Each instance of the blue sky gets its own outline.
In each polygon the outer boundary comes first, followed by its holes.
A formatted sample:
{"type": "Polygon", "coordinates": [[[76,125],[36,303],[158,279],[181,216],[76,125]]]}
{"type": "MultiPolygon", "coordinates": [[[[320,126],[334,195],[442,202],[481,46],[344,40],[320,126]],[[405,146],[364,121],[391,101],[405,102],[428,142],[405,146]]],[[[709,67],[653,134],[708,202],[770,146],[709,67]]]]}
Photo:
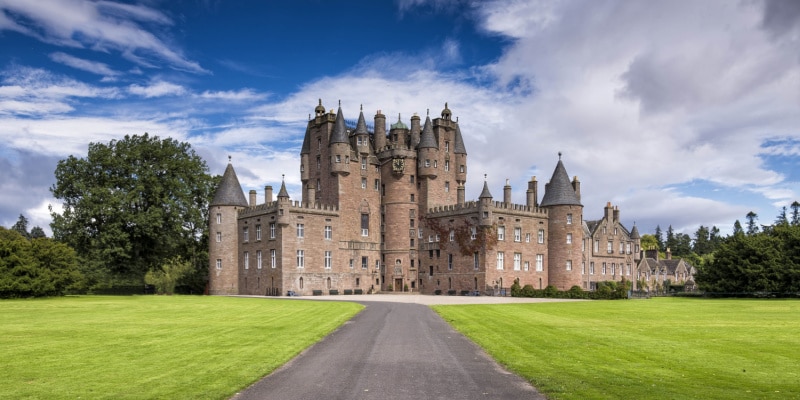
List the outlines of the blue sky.
{"type": "Polygon", "coordinates": [[[174,1],[0,0],[0,199],[0,225],[11,226],[21,213],[49,232],[48,206],[61,207],[49,192],[57,161],[71,155],[85,157],[88,144],[145,132],[188,142],[204,157],[212,173],[221,174],[230,154],[244,189],[262,192],[265,185],[279,185],[284,173],[291,197],[299,199],[299,151],[306,121],[320,98],[328,109],[335,109],[340,99],[346,118],[355,119],[362,104],[368,121],[379,109],[393,121],[400,113],[407,125],[412,113],[438,115],[446,102],[460,122],[469,158],[468,198],[477,198],[486,173],[491,191],[498,197],[507,178],[512,183],[514,202],[523,203],[527,180],[536,175],[542,186],[550,178],[561,151],[567,171],[581,180],[585,219],[599,218],[607,201],[619,206],[626,227],[636,223],[642,233],[652,233],[656,225],[692,234],[701,223],[729,232],[734,221],[755,210],[761,223],[772,223],[780,208],[800,198],[800,2],[789,0],[721,0],[656,2],[576,0],[439,1],[435,0],[362,1],[174,1]]]}

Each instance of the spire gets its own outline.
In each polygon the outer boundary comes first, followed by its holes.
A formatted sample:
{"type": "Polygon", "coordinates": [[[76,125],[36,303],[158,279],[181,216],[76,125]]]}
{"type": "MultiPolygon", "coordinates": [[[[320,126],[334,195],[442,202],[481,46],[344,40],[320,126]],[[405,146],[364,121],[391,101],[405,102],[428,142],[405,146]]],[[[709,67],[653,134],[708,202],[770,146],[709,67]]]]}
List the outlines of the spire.
{"type": "Polygon", "coordinates": [[[632,238],[630,239],[640,239],[640,235],[637,227],[634,221],[634,225],[632,229],[630,237],[632,238]]]}
{"type": "Polygon", "coordinates": [[[493,198],[489,190],[487,181],[486,180],[486,174],[485,177],[483,189],[479,197],[479,199],[488,198],[493,198]]]}
{"type": "Polygon", "coordinates": [[[367,128],[363,112],[363,106],[362,106],[354,134],[357,135],[367,135],[369,134],[367,128]]]}
{"type": "Polygon", "coordinates": [[[460,126],[456,124],[456,130],[454,140],[454,148],[453,150],[454,154],[467,154],[464,143],[462,135],[460,130],[460,126]]]}
{"type": "Polygon", "coordinates": [[[229,157],[229,162],[223,175],[210,206],[247,206],[248,202],[241,187],[234,169],[230,161],[230,155],[229,157]]]}
{"type": "Polygon", "coordinates": [[[560,158],[561,154],[559,151],[559,160],[550,181],[546,187],[544,196],[541,203],[541,207],[560,205],[582,205],[571,183],[565,168],[560,158]]]}
{"type": "Polygon", "coordinates": [[[431,121],[429,115],[426,119],[421,135],[420,142],[418,146],[419,149],[426,148],[439,148],[435,138],[432,127],[431,121]]]}
{"type": "Polygon", "coordinates": [[[339,106],[333,130],[330,141],[331,144],[336,143],[349,143],[346,128],[344,117],[342,111],[341,106],[339,106]]]}
{"type": "Polygon", "coordinates": [[[289,198],[289,195],[285,185],[285,180],[284,182],[285,177],[286,176],[282,175],[282,182],[280,190],[277,196],[279,199],[282,198],[289,198]]]}

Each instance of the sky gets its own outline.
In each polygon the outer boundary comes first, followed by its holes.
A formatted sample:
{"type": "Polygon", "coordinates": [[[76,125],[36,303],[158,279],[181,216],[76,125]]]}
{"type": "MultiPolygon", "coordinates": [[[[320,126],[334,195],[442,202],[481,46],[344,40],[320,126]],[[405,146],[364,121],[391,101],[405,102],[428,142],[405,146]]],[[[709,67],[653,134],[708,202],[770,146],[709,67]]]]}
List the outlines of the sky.
{"type": "Polygon", "coordinates": [[[307,120],[320,99],[328,110],[341,105],[345,118],[356,119],[362,106],[368,122],[380,109],[392,124],[399,113],[407,125],[413,113],[438,117],[446,102],[459,122],[468,154],[467,200],[478,198],[485,177],[495,198],[500,200],[506,179],[512,186],[512,201],[524,204],[527,181],[536,175],[542,196],[561,153],[567,172],[580,180],[585,219],[600,219],[607,201],[619,207],[623,224],[652,234],[657,226],[693,235],[699,225],[716,226],[725,234],[751,210],[762,224],[772,224],[782,207],[800,199],[800,2],[793,0],[675,0],[671,1],[553,0],[462,1],[422,0],[372,1],[296,0],[283,2],[190,0],[99,1],[77,0],[0,0],[0,225],[10,227],[21,214],[50,234],[48,206],[59,212],[61,203],[50,194],[57,162],[69,156],[86,157],[88,145],[145,133],[186,142],[206,161],[211,174],[222,174],[230,156],[245,191],[255,189],[261,197],[265,185],[279,186],[283,175],[292,199],[300,199],[299,153],[307,120]]]}

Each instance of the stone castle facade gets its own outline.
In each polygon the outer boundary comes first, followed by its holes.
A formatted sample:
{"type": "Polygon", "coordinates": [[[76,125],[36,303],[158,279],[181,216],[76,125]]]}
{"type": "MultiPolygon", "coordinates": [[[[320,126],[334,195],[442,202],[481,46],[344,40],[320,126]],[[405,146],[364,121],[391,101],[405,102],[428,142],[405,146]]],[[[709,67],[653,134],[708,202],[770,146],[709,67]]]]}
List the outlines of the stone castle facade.
{"type": "Polygon", "coordinates": [[[356,122],[346,122],[341,108],[327,112],[321,101],[308,122],[300,155],[302,200],[291,200],[283,182],[275,200],[272,186],[265,186],[264,201],[259,204],[255,190],[246,198],[231,163],[227,166],[209,210],[209,293],[214,294],[284,295],[291,291],[303,295],[337,293],[367,293],[371,291],[409,291],[427,293],[476,291],[485,294],[502,294],[517,279],[538,289],[551,285],[565,291],[575,285],[590,291],[598,281],[636,279],[633,269],[639,261],[639,235],[635,227],[629,232],[621,223],[618,208],[607,204],[601,220],[584,221],[579,179],[570,179],[560,158],[540,200],[536,176],[528,182],[525,205],[511,203],[511,186],[505,183],[502,201],[494,199],[486,182],[478,200],[465,200],[465,185],[468,166],[466,148],[458,122],[446,105],[439,118],[412,116],[409,127],[400,118],[387,129],[386,116],[377,111],[372,130],[368,127],[362,110],[356,122]]]}

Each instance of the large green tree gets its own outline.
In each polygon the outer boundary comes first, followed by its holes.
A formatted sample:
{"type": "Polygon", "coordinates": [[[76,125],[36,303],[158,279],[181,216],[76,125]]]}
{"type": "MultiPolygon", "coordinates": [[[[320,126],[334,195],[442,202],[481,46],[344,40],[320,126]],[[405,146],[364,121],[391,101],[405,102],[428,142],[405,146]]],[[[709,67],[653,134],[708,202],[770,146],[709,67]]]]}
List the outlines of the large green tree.
{"type": "Polygon", "coordinates": [[[207,215],[208,203],[213,192],[215,179],[210,176],[206,164],[189,145],[169,138],[164,139],[144,133],[105,143],[90,143],[86,158],[69,157],[59,162],[55,171],[56,183],[51,189],[54,197],[63,201],[63,211],[59,213],[52,211],[54,237],[71,245],[93,269],[112,277],[142,282],[147,271],[161,266],[167,260],[177,256],[190,261],[195,269],[195,275],[203,274],[207,267],[207,215]]]}

